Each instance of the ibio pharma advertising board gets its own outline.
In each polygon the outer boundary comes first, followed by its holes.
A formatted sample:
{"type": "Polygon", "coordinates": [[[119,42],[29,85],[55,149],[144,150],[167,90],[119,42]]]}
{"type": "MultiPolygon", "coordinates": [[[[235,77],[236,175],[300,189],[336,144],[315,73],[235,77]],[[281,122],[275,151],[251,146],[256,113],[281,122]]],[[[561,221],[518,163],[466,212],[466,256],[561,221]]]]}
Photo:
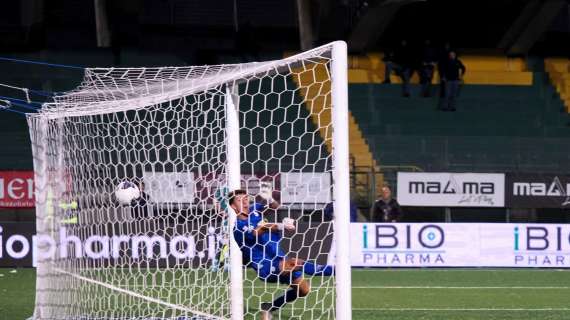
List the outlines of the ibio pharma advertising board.
{"type": "Polygon", "coordinates": [[[351,228],[351,258],[352,266],[363,267],[513,267],[570,268],[570,224],[522,224],[500,223],[409,223],[386,224],[364,223],[352,223],[351,228]]]}

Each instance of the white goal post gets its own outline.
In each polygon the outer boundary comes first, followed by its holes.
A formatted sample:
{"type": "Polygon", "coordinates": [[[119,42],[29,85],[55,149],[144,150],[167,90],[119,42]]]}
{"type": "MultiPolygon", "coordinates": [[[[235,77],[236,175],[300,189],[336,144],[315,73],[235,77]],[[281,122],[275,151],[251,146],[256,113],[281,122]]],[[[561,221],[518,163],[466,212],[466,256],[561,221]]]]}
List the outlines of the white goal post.
{"type": "Polygon", "coordinates": [[[280,207],[263,211],[263,218],[270,222],[293,221],[296,229],[279,237],[279,245],[288,257],[300,259],[316,266],[334,263],[334,275],[303,273],[311,288],[308,294],[286,304],[273,313],[275,318],[351,319],[351,288],[349,218],[350,187],[349,183],[347,49],[345,42],[337,41],[281,60],[229,65],[140,68],[87,68],[81,86],[44,105],[38,113],[28,115],[34,160],[37,234],[33,240],[34,263],[37,269],[34,319],[258,319],[263,304],[285,295],[288,286],[258,275],[249,261],[243,261],[244,249],[233,239],[237,216],[228,204],[227,192],[243,188],[251,197],[253,203],[266,201],[260,195],[268,192],[280,207]],[[115,188],[126,180],[139,189],[141,195],[129,204],[119,203],[115,197],[115,188]]]}

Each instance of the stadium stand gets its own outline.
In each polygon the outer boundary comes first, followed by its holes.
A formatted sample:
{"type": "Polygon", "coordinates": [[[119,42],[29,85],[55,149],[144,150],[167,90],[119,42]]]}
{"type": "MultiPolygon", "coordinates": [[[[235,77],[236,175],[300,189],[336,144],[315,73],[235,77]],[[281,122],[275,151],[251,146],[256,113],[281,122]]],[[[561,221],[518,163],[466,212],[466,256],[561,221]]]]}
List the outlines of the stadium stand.
{"type": "Polygon", "coordinates": [[[548,73],[551,81],[554,86],[564,102],[566,111],[570,113],[570,60],[567,58],[548,58],[544,60],[545,69],[548,73]]]}
{"type": "MultiPolygon", "coordinates": [[[[414,165],[430,171],[511,171],[518,170],[553,171],[568,170],[569,159],[566,151],[570,145],[566,138],[570,135],[566,117],[561,117],[562,102],[542,72],[535,72],[532,86],[510,85],[463,85],[458,103],[459,111],[455,113],[436,112],[437,99],[419,98],[417,94],[408,99],[401,98],[399,85],[350,84],[350,108],[358,122],[377,160],[384,165],[414,165]]],[[[414,93],[419,93],[419,87],[413,86],[414,93]]]]}
{"type": "Polygon", "coordinates": [[[240,131],[240,143],[245,150],[244,154],[246,162],[250,159],[257,159],[259,153],[272,155],[272,159],[268,162],[262,161],[251,161],[251,165],[242,165],[242,173],[251,173],[271,171],[276,172],[293,169],[304,171],[307,167],[324,168],[330,164],[325,161],[327,150],[324,140],[318,132],[318,128],[310,119],[310,112],[305,108],[301,107],[301,97],[288,88],[295,87],[290,78],[281,77],[282,81],[252,81],[246,86],[239,87],[241,91],[248,94],[240,98],[240,109],[253,108],[256,112],[250,112],[240,120],[245,124],[240,131]],[[259,132],[248,129],[258,124],[267,124],[266,129],[259,132]],[[299,104],[297,108],[279,108],[292,103],[299,104]],[[292,152],[298,149],[300,144],[302,152],[292,152]],[[284,118],[288,122],[283,122],[284,118]]]}
{"type": "MultiPolygon", "coordinates": [[[[329,122],[331,116],[330,111],[331,109],[330,104],[331,100],[330,95],[320,98],[316,97],[323,92],[330,92],[330,82],[323,79],[328,79],[327,70],[321,65],[317,65],[313,72],[308,72],[300,73],[295,80],[298,84],[308,83],[312,82],[314,77],[321,82],[321,85],[308,87],[301,85],[302,90],[300,92],[306,102],[305,106],[310,114],[313,124],[319,128],[320,135],[325,141],[329,152],[332,148],[331,141],[331,132],[330,127],[325,127],[320,125],[319,121],[329,122]]],[[[369,172],[379,172],[380,168],[377,161],[374,157],[368,144],[353,114],[349,110],[349,131],[351,166],[353,171],[362,170],[369,172]]],[[[382,174],[375,174],[375,181],[374,183],[376,190],[380,190],[384,182],[382,174]]],[[[368,175],[359,175],[355,178],[354,185],[365,185],[369,187],[368,181],[359,181],[367,178],[368,175]]]]}
{"type": "MultiPolygon", "coordinates": [[[[511,58],[503,56],[488,56],[466,55],[459,57],[466,66],[468,71],[464,79],[466,84],[492,85],[532,85],[532,72],[528,71],[525,63],[522,58],[511,58]]],[[[384,54],[374,53],[362,56],[354,56],[349,59],[349,83],[381,83],[383,80],[385,65],[382,60],[384,54]]],[[[391,75],[391,79],[392,83],[401,83],[401,79],[395,75],[391,75]]],[[[411,80],[411,84],[416,84],[420,81],[416,72],[411,80]]],[[[439,76],[436,71],[433,82],[438,83],[439,76]]]]}

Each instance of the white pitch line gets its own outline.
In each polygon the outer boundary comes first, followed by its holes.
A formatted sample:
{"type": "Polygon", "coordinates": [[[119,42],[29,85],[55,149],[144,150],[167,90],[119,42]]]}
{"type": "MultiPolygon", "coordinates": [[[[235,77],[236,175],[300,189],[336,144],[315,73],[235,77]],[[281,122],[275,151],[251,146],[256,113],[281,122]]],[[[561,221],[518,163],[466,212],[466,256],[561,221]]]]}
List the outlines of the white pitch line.
{"type": "MultiPolygon", "coordinates": [[[[352,289],[466,289],[470,290],[485,289],[522,289],[526,290],[530,289],[547,290],[569,290],[570,286],[352,286],[352,289]]],[[[117,287],[124,288],[159,288],[163,289],[166,287],[162,285],[157,285],[153,286],[149,285],[116,285],[117,287]]],[[[274,285],[267,286],[245,286],[242,288],[251,289],[273,289],[282,288],[287,289],[287,287],[281,287],[274,285]]],[[[225,286],[200,286],[201,289],[208,288],[216,289],[223,288],[228,288],[225,286]]]]}
{"type": "Polygon", "coordinates": [[[540,289],[544,290],[553,289],[570,289],[570,287],[566,286],[353,286],[352,289],[540,289]]]}
{"type": "Polygon", "coordinates": [[[463,272],[470,271],[479,272],[534,272],[570,272],[570,269],[550,268],[544,268],[540,269],[534,268],[514,268],[510,269],[506,268],[504,269],[482,268],[451,268],[447,269],[431,268],[405,267],[388,267],[386,268],[352,268],[352,272],[419,272],[423,271],[436,272],[463,272]]]}
{"type": "Polygon", "coordinates": [[[158,304],[163,305],[172,309],[179,310],[185,312],[189,312],[197,315],[202,316],[213,319],[222,320],[229,320],[222,317],[216,316],[189,308],[182,306],[163,301],[155,298],[146,296],[141,294],[118,287],[113,285],[89,278],[72,273],[61,269],[55,268],[56,271],[70,276],[80,280],[92,283],[112,290],[126,294],[145,300],[149,302],[158,304]]]}
{"type": "Polygon", "coordinates": [[[570,311],[570,308],[352,308],[353,311],[443,311],[441,312],[450,311],[570,311]]]}

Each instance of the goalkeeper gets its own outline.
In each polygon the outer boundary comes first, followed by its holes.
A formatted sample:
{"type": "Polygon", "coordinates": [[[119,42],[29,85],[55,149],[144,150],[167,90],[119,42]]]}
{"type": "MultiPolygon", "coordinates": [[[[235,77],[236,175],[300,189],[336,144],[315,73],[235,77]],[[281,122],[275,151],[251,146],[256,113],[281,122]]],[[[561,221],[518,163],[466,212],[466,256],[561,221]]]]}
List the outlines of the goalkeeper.
{"type": "Polygon", "coordinates": [[[257,202],[250,206],[250,198],[245,190],[236,190],[228,194],[229,204],[237,216],[234,232],[234,237],[242,252],[244,266],[248,266],[255,270],[259,278],[267,282],[277,282],[289,285],[290,289],[271,303],[261,303],[263,319],[271,319],[271,312],[278,310],[284,305],[308,294],[310,290],[309,282],[302,277],[303,273],[318,276],[332,276],[335,269],[331,266],[313,264],[300,259],[287,257],[279,245],[284,230],[295,230],[294,219],[285,218],[282,224],[265,222],[263,218],[263,212],[269,208],[275,209],[279,208],[279,202],[272,200],[271,189],[264,189],[260,195],[266,200],[267,206],[257,202]]]}

